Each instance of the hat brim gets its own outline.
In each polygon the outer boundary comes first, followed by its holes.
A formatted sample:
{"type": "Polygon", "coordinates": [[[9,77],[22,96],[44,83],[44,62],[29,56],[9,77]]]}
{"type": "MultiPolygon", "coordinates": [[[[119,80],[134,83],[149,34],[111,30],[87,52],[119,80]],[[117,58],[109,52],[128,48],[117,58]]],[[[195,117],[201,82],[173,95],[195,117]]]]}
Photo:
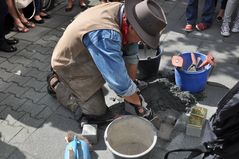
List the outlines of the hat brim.
{"type": "Polygon", "coordinates": [[[149,46],[154,49],[157,49],[159,45],[160,34],[154,36],[152,36],[146,33],[142,27],[141,27],[137,21],[134,16],[134,9],[135,5],[141,2],[143,0],[125,0],[125,8],[126,16],[128,20],[133,27],[136,32],[144,43],[145,43],[149,46]]]}

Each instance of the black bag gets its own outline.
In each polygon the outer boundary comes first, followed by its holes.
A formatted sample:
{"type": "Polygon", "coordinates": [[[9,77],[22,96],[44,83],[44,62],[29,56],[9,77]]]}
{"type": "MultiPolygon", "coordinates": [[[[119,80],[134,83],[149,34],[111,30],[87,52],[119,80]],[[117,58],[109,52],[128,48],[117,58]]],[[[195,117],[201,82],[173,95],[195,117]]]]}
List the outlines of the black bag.
{"type": "Polygon", "coordinates": [[[165,154],[164,159],[167,159],[170,153],[174,152],[191,151],[191,154],[185,159],[192,159],[202,154],[203,154],[203,158],[230,159],[239,159],[239,82],[237,82],[235,86],[222,98],[218,104],[218,108],[216,112],[210,119],[205,128],[203,139],[203,144],[197,147],[189,149],[178,149],[170,151],[165,154]]]}

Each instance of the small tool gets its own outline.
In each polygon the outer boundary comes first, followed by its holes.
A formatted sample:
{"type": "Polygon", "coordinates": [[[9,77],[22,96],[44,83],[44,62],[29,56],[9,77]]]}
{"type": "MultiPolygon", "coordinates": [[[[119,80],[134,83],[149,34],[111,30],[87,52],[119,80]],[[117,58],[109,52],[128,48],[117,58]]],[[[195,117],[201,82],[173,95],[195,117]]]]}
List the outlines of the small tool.
{"type": "Polygon", "coordinates": [[[197,71],[197,63],[196,58],[194,52],[192,52],[191,55],[192,64],[188,67],[187,71],[193,72],[197,71]]]}
{"type": "Polygon", "coordinates": [[[206,60],[205,60],[200,64],[198,68],[201,68],[209,64],[213,65],[211,66],[215,65],[215,59],[210,52],[206,57],[206,60]]]}

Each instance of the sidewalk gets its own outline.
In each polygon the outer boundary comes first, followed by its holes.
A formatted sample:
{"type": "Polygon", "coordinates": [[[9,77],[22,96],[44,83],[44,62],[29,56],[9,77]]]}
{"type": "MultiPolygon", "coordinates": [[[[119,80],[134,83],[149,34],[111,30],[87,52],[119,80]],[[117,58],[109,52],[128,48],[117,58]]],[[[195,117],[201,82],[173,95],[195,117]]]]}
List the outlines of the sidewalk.
{"type": "MultiPolygon", "coordinates": [[[[58,4],[51,12],[52,18],[46,21],[46,23],[39,25],[28,33],[12,33],[7,36],[13,36],[20,39],[20,43],[16,45],[19,50],[15,53],[8,53],[0,52],[0,131],[2,136],[0,142],[0,159],[62,159],[64,154],[65,144],[64,137],[67,131],[82,132],[79,128],[79,123],[74,120],[72,114],[61,106],[58,102],[47,93],[46,86],[46,76],[49,72],[51,56],[54,47],[64,31],[66,27],[80,10],[77,1],[72,12],[65,12],[65,1],[61,0],[58,4]]],[[[215,22],[211,28],[202,32],[195,31],[189,34],[185,33],[182,29],[185,23],[185,8],[188,0],[159,0],[166,13],[168,20],[168,25],[165,32],[161,38],[162,42],[163,54],[161,58],[160,71],[169,72],[173,69],[171,62],[171,57],[175,54],[184,51],[199,51],[206,54],[210,50],[213,54],[217,63],[210,76],[205,90],[203,100],[198,103],[209,109],[208,117],[215,111],[215,107],[220,98],[239,80],[239,42],[238,44],[239,34],[233,34],[229,37],[225,38],[220,35],[220,24],[215,22]]],[[[185,136],[184,129],[180,128],[175,133],[173,139],[169,142],[159,140],[149,159],[162,159],[166,150],[187,146],[191,146],[196,145],[200,142],[200,138],[185,136]]],[[[113,155],[108,151],[104,143],[103,138],[104,129],[99,129],[99,140],[92,153],[92,159],[114,159],[113,155]]],[[[100,2],[95,0],[90,3],[94,5],[100,2]]],[[[176,155],[174,158],[180,159],[176,155]]]]}

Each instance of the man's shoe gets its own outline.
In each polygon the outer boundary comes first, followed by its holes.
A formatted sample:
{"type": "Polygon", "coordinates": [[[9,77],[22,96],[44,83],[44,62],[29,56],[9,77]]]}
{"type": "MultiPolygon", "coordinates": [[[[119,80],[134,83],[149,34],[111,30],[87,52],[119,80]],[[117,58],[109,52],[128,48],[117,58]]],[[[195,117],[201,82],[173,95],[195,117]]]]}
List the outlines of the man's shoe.
{"type": "Polygon", "coordinates": [[[0,43],[0,51],[9,52],[13,52],[17,51],[17,48],[16,47],[9,44],[4,40],[1,40],[0,43]]]}
{"type": "Polygon", "coordinates": [[[196,29],[199,31],[203,31],[203,30],[207,29],[207,25],[204,23],[200,23],[196,25],[196,29]]]}
{"type": "Polygon", "coordinates": [[[221,35],[226,37],[230,36],[230,30],[229,23],[222,23],[221,30],[221,35]]]}
{"type": "Polygon", "coordinates": [[[231,31],[235,33],[238,33],[239,31],[239,17],[234,23],[234,24],[231,31]]]}

